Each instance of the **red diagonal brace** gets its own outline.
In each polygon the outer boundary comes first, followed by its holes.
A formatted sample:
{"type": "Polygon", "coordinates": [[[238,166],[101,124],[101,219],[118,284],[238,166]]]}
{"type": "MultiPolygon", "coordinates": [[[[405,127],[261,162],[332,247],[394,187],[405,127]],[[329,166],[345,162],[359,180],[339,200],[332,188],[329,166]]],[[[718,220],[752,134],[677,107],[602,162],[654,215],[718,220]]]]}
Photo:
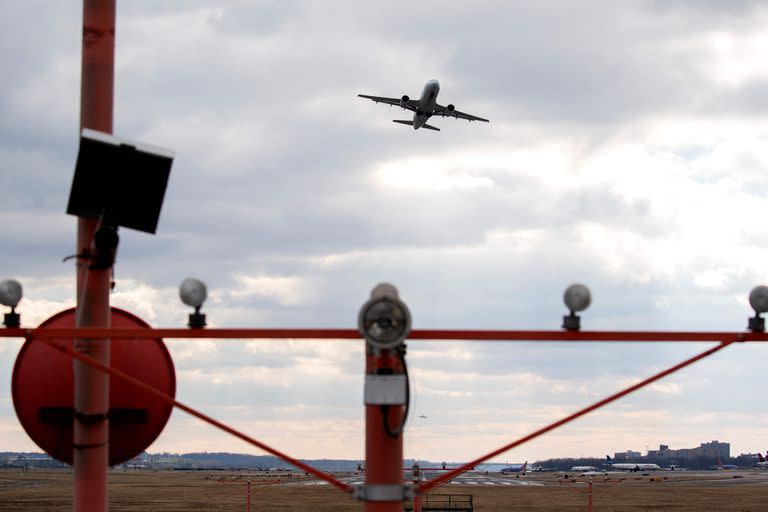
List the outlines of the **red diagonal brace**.
{"type": "Polygon", "coordinates": [[[690,358],[668,369],[658,373],[640,382],[618,392],[570,415],[483,456],[465,464],[445,474],[424,482],[417,487],[416,492],[420,494],[425,493],[449,481],[455,477],[500,454],[525,443],[574,420],[588,413],[600,408],[658,380],[717,352],[737,341],[741,341],[741,335],[736,338],[722,342],[717,346],[690,358]]]}
{"type": "Polygon", "coordinates": [[[314,475],[346,492],[351,493],[353,489],[350,485],[344,483],[329,474],[317,469],[289,456],[198,411],[180,402],[163,392],[121,371],[101,363],[83,354],[44,338],[37,338],[38,341],[85,363],[111,376],[127,382],[141,389],[207,423],[244,441],[265,451],[306,472],[314,475]]]}

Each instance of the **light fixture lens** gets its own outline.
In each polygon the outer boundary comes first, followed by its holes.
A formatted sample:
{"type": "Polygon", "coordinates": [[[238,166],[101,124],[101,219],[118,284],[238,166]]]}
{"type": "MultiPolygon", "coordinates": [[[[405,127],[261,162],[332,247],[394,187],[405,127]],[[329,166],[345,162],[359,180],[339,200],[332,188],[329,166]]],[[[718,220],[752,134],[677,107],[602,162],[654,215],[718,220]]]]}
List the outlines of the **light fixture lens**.
{"type": "Polygon", "coordinates": [[[752,289],[749,296],[749,301],[751,306],[757,314],[768,312],[768,286],[760,285],[752,289]]]}
{"type": "Polygon", "coordinates": [[[201,307],[207,297],[207,286],[201,281],[194,278],[186,278],[181,284],[179,290],[179,296],[183,303],[189,306],[197,308],[201,307]]]}
{"type": "Polygon", "coordinates": [[[586,310],[591,305],[591,294],[589,288],[582,284],[574,284],[566,288],[563,299],[568,309],[572,312],[578,312],[586,310]]]}
{"type": "Polygon", "coordinates": [[[22,286],[17,280],[5,280],[0,283],[0,304],[13,308],[17,306],[22,297],[22,286]]]}
{"type": "Polygon", "coordinates": [[[410,312],[407,307],[398,297],[397,289],[389,283],[383,283],[376,286],[371,293],[371,299],[363,305],[358,318],[358,329],[367,342],[379,348],[386,349],[393,348],[403,343],[410,332],[411,324],[410,312]]]}

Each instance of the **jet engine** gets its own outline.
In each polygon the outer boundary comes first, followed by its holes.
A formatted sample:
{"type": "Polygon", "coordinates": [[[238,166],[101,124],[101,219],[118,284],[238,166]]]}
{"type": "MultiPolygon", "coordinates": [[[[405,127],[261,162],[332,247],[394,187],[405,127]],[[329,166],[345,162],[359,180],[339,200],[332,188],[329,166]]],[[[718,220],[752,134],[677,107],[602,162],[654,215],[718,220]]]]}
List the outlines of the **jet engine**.
{"type": "Polygon", "coordinates": [[[453,113],[455,109],[455,107],[453,104],[449,104],[446,106],[446,110],[450,113],[453,113]]]}
{"type": "Polygon", "coordinates": [[[400,106],[405,108],[409,101],[409,96],[405,95],[403,95],[401,99],[400,106]]]}

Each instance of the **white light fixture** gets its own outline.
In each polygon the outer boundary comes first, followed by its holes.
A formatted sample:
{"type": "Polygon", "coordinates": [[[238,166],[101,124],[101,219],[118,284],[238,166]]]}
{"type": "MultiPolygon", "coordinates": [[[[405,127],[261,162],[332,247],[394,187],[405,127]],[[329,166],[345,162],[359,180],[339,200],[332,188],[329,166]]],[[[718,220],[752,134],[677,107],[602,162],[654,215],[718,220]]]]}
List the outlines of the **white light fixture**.
{"type": "Polygon", "coordinates": [[[760,315],[763,313],[768,312],[768,286],[760,285],[752,289],[749,296],[749,301],[751,306],[755,312],[755,317],[748,319],[748,329],[754,332],[765,332],[765,320],[760,315]]]}
{"type": "Polygon", "coordinates": [[[361,308],[358,318],[358,329],[368,344],[378,349],[391,349],[403,344],[411,330],[411,317],[408,308],[399,298],[397,289],[389,283],[381,283],[372,290],[370,299],[361,308]]]}
{"type": "Polygon", "coordinates": [[[190,314],[188,324],[189,328],[201,328],[206,326],[206,315],[200,313],[200,309],[207,297],[207,286],[201,281],[194,278],[187,278],[181,284],[179,288],[179,296],[183,303],[187,305],[195,308],[195,312],[190,314]]]}
{"type": "Polygon", "coordinates": [[[15,312],[15,309],[23,296],[21,284],[15,280],[5,280],[0,283],[0,304],[11,308],[11,312],[4,315],[4,325],[9,328],[15,328],[20,326],[20,315],[15,312]]]}
{"type": "Polygon", "coordinates": [[[576,283],[571,285],[565,290],[563,299],[566,306],[571,314],[563,317],[563,328],[570,331],[576,331],[580,329],[580,318],[576,313],[586,310],[591,305],[591,294],[589,288],[585,285],[576,283]]]}

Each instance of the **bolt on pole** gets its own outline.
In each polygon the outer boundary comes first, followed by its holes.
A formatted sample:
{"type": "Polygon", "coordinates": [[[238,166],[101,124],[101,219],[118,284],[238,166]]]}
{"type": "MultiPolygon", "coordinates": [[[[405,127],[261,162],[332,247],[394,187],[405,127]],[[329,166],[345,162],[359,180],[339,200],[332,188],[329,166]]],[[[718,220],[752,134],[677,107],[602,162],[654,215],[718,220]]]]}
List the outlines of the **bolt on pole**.
{"type": "MultiPolygon", "coordinates": [[[[74,364],[75,407],[73,469],[74,484],[73,509],[77,512],[106,512],[108,502],[107,475],[109,446],[109,425],[107,417],[109,409],[109,376],[75,359],[74,364]]],[[[83,0],[80,128],[88,128],[112,134],[113,122],[114,54],[115,38],[115,0],[83,0]]],[[[95,232],[98,226],[98,220],[79,217],[78,221],[77,238],[77,303],[76,327],[110,327],[110,312],[109,295],[112,269],[93,269],[90,260],[95,232]]],[[[77,338],[74,349],[109,366],[110,361],[109,340],[104,338],[94,339],[77,338]]]]}

